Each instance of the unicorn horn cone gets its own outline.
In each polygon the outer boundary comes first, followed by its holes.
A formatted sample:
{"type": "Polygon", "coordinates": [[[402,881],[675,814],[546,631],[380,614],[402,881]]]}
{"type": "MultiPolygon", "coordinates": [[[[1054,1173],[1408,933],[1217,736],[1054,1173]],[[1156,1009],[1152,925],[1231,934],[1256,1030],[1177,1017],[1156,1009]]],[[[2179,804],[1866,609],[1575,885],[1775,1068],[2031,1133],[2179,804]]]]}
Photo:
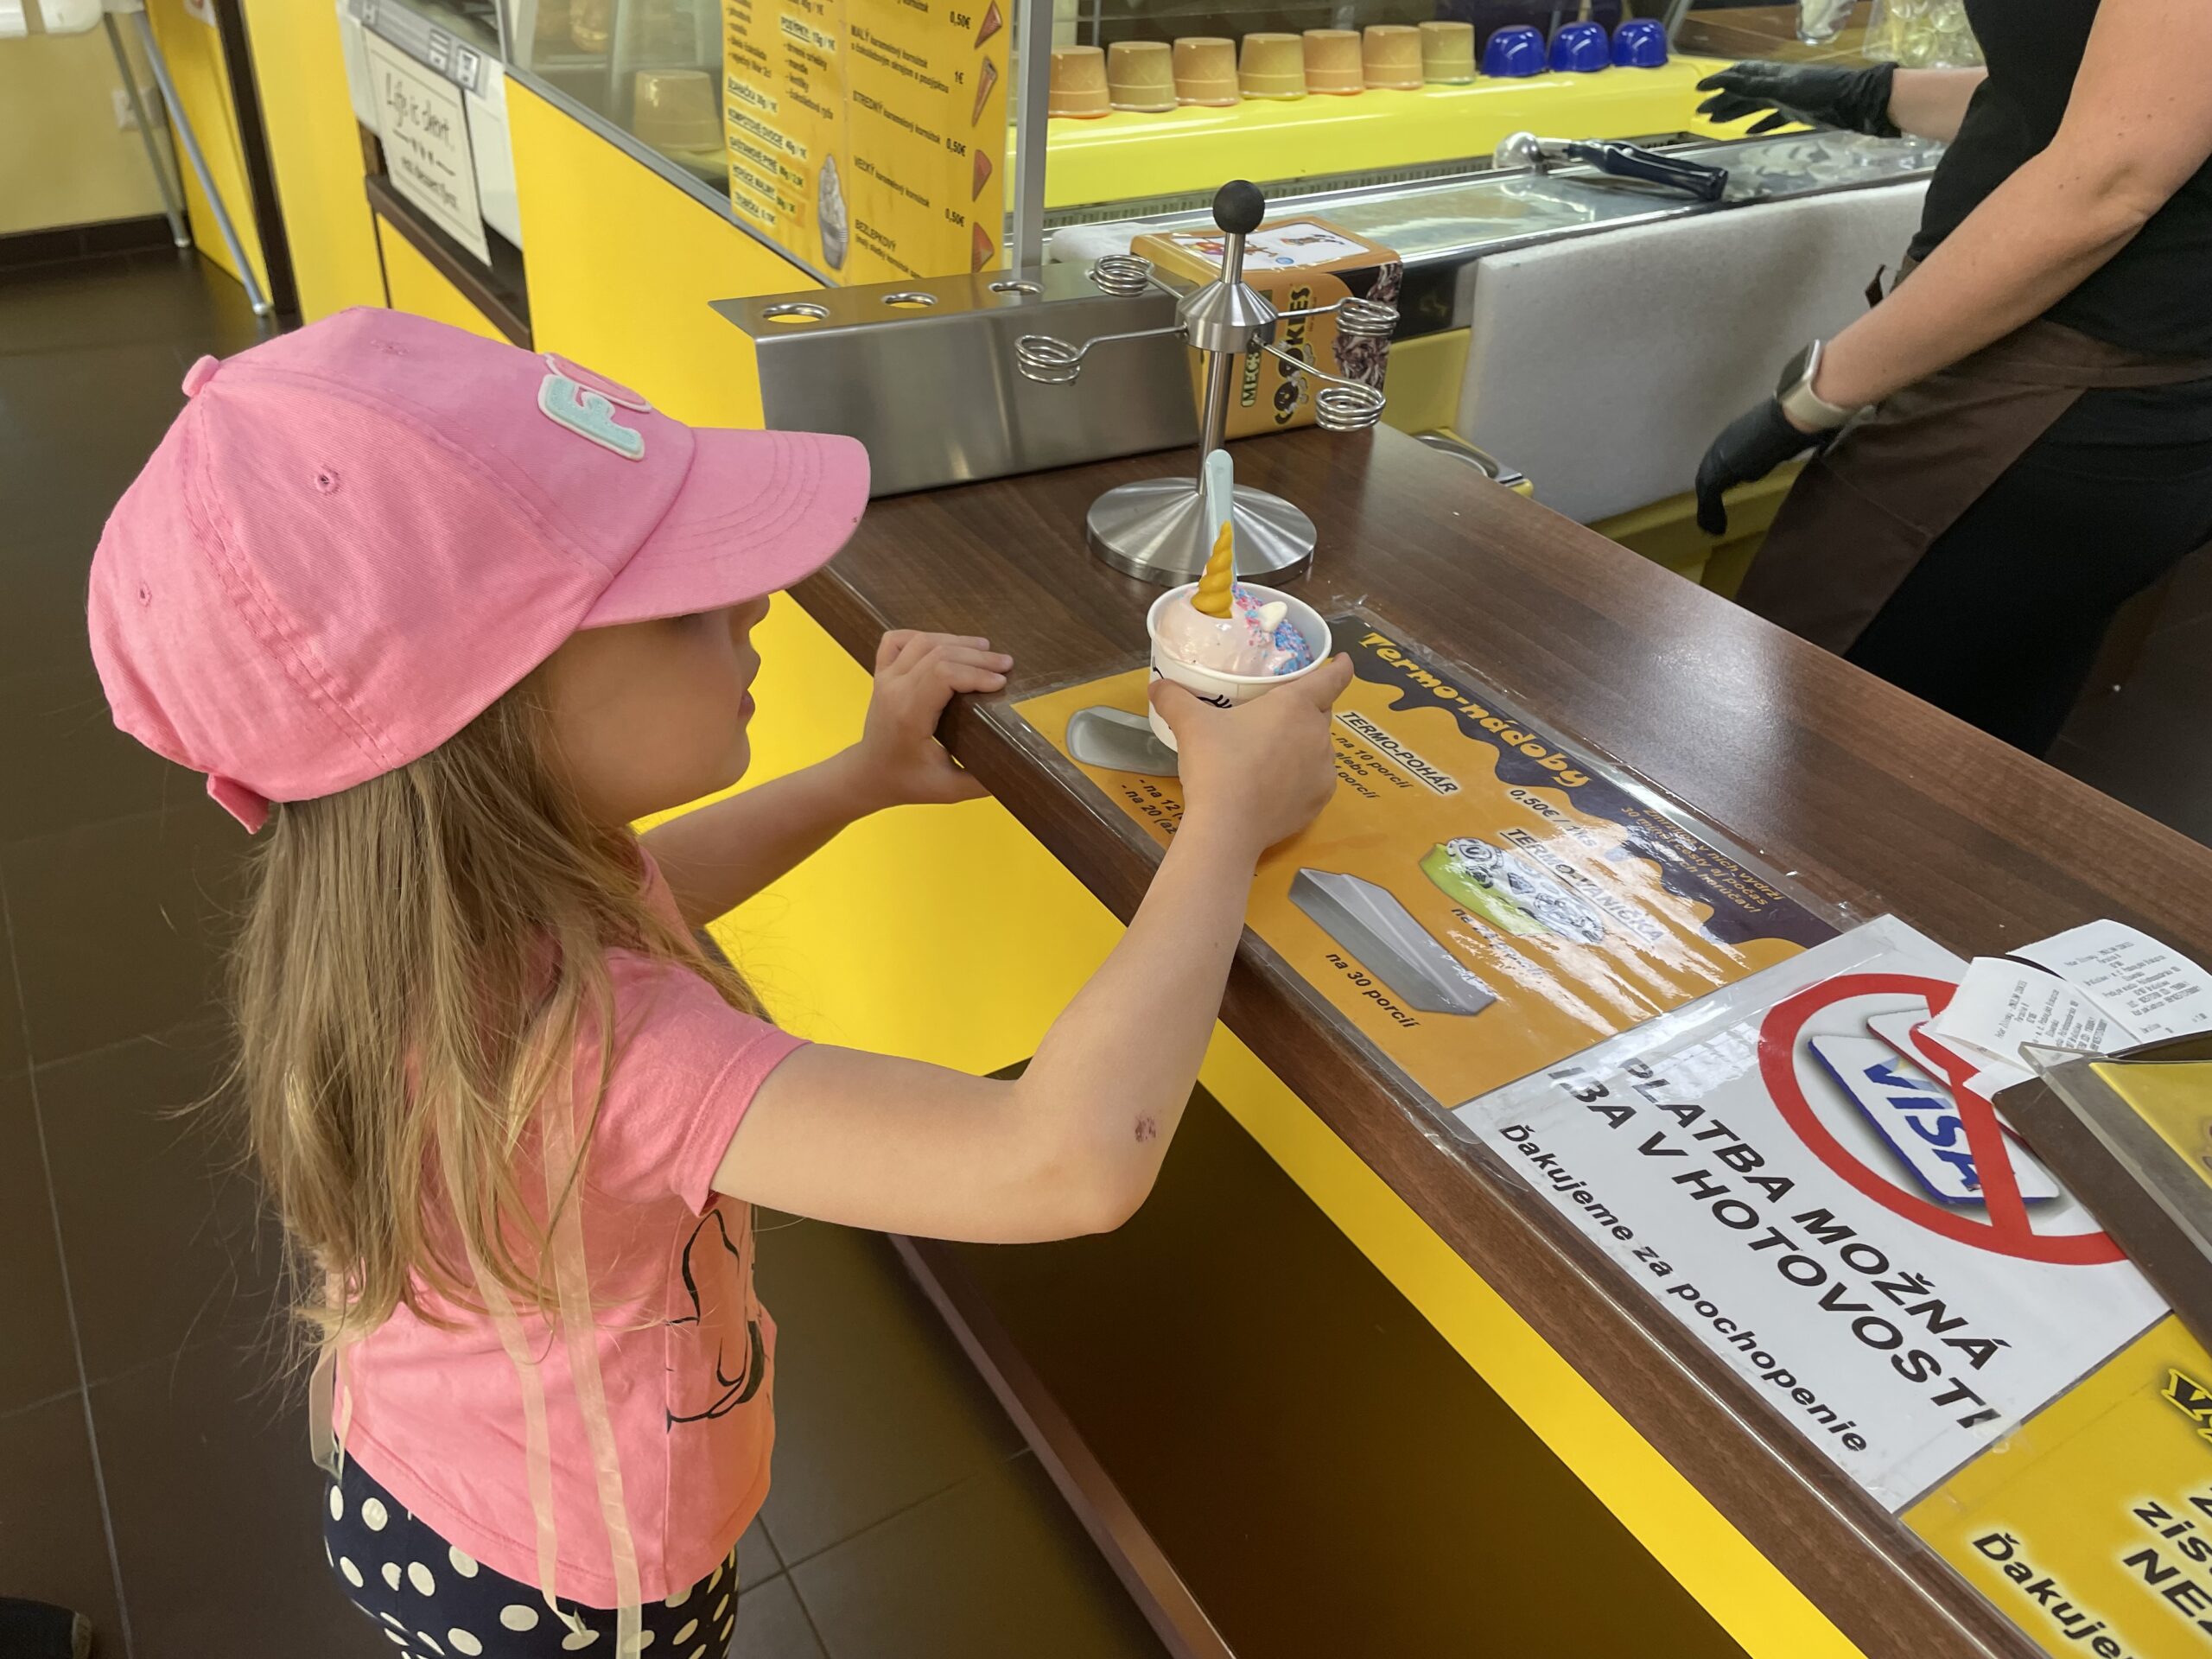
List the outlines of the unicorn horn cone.
{"type": "Polygon", "coordinates": [[[1232,522],[1224,518],[1216,538],[1213,549],[1190,603],[1201,613],[1225,620],[1231,614],[1234,571],[1232,522]]]}

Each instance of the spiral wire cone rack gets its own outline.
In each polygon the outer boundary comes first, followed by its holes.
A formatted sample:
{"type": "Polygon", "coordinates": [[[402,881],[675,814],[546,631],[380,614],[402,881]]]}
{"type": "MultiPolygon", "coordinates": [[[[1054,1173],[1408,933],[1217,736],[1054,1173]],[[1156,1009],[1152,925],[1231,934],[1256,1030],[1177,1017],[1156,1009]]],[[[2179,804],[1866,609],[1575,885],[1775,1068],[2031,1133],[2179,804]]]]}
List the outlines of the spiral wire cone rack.
{"type": "MultiPolygon", "coordinates": [[[[1016,367],[1032,382],[1061,386],[1075,382],[1093,348],[1140,340],[1174,337],[1203,353],[1205,366],[1200,461],[1223,444],[1236,366],[1251,352],[1265,352],[1293,371],[1301,400],[1311,398],[1318,426],[1332,432],[1358,432],[1376,425],[1386,401],[1380,388],[1325,372],[1274,343],[1279,322],[1332,316],[1341,339],[1382,340],[1394,333],[1399,314],[1388,303],[1353,296],[1331,305],[1283,313],[1241,279],[1244,241],[1264,216],[1264,199],[1255,185],[1238,180],[1224,187],[1214,200],[1214,219],[1226,238],[1219,272],[1213,280],[1177,299],[1177,321],[1167,327],[1095,336],[1078,346],[1051,335],[1025,334],[1015,344],[1016,367]]],[[[1148,480],[1109,490],[1093,503],[1085,520],[1088,541],[1096,556],[1131,575],[1166,587],[1193,580],[1203,569],[1217,531],[1204,512],[1197,477],[1148,480]]],[[[1232,506],[1239,571],[1253,576],[1287,577],[1310,564],[1317,540],[1312,520],[1289,501],[1239,484],[1232,506]]],[[[1133,298],[1152,292],[1177,293],[1156,276],[1150,261],[1132,254],[1109,254],[1096,261],[1089,273],[1092,284],[1110,296],[1133,298]]]]}

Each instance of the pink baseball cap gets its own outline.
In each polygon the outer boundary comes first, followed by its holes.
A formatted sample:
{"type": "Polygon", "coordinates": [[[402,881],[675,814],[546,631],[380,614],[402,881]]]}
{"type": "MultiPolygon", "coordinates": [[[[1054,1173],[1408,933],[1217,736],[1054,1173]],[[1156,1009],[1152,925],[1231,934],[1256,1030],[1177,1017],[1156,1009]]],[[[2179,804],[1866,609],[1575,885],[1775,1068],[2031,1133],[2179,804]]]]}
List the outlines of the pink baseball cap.
{"type": "Polygon", "coordinates": [[[423,756],[458,732],[579,630],[727,607],[787,587],[825,563],[851,536],[868,499],[868,456],[853,439],[811,433],[692,429],[568,362],[404,313],[356,308],[221,360],[202,357],[184,378],[189,401],[109,518],[92,563],[88,610],[92,653],[118,726],[165,757],[208,774],[208,792],[252,830],[265,822],[269,803],[330,795],[423,756]]]}

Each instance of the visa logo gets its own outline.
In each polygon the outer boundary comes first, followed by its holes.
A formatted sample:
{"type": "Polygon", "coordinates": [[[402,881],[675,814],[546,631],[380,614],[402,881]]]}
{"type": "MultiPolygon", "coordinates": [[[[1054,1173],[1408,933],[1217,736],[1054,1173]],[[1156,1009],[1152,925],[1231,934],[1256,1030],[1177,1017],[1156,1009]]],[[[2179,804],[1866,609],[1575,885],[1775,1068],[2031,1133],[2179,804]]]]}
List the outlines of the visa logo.
{"type": "MultiPolygon", "coordinates": [[[[1889,1044],[1872,1038],[1845,1035],[1810,1037],[1809,1049],[1914,1178],[1938,1201],[1954,1205],[1982,1204],[1982,1185],[1955,1102],[1946,1084],[1897,1052],[1889,1044]]],[[[2005,1143],[2023,1201],[2032,1203],[2061,1196],[2057,1180],[2007,1134],[2005,1143]]]]}

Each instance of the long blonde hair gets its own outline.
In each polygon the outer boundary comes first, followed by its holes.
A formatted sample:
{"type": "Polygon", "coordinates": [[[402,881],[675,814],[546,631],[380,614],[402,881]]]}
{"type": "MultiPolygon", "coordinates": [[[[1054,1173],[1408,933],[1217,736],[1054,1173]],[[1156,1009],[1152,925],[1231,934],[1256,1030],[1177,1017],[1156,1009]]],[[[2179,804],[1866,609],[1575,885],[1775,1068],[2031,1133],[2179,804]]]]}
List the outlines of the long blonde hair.
{"type": "Polygon", "coordinates": [[[607,952],[634,950],[700,974],[735,1007],[758,1010],[743,981],[718,957],[703,956],[645,903],[638,847],[627,830],[594,823],[549,763],[550,730],[533,681],[527,680],[429,755],[339,794],[276,807],[232,961],[232,986],[248,1138],[293,1245],[297,1312],[321,1339],[366,1334],[402,1306],[435,1323],[448,1308],[480,1308],[479,1268],[517,1305],[554,1314],[544,1258],[553,1217],[525,1200],[516,1166],[536,1154],[536,1109],[588,1032],[601,1037],[598,1087],[579,1107],[578,1166],[566,1172],[559,1203],[572,1202],[618,1039],[607,952]]]}

